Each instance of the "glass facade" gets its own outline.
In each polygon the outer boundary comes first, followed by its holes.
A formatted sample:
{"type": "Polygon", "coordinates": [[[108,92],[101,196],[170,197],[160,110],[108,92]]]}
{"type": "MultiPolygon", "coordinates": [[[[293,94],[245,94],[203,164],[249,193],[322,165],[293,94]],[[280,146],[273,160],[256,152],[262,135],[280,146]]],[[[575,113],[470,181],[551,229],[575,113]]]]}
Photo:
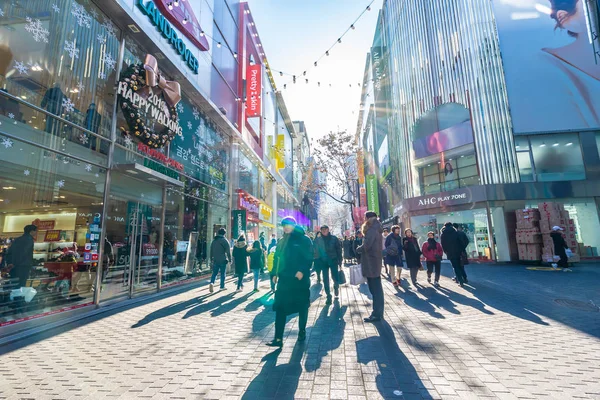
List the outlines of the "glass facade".
{"type": "MultiPolygon", "coordinates": [[[[424,164],[435,164],[456,157],[452,152],[470,142],[477,144],[472,151],[457,155],[474,156],[478,163],[478,181],[469,176],[462,182],[467,186],[469,181],[485,184],[517,182],[519,178],[504,83],[502,66],[491,3],[486,1],[455,0],[448,4],[438,1],[390,0],[385,2],[383,11],[384,43],[389,53],[391,84],[391,105],[396,112],[390,118],[389,131],[398,138],[392,141],[391,153],[411,155],[399,160],[400,171],[399,178],[403,197],[413,197],[442,188],[442,179],[429,177],[430,187],[425,182],[425,177],[436,173],[425,175],[418,168],[427,168],[416,161],[423,156],[420,145],[424,142],[431,147],[425,149],[432,159],[424,164]],[[458,114],[457,109],[465,110],[458,114]],[[457,120],[458,115],[465,115],[457,120]]],[[[459,178],[443,186],[460,187],[459,178]]]]}

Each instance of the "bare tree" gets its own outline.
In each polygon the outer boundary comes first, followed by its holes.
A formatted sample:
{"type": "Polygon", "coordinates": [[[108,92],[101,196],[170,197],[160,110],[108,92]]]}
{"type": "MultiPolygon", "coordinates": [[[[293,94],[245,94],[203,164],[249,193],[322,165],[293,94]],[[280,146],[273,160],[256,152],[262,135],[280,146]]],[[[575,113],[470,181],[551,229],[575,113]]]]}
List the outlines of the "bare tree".
{"type": "Polygon", "coordinates": [[[305,178],[301,186],[305,192],[314,193],[322,193],[338,203],[349,206],[353,221],[354,219],[353,210],[357,196],[357,170],[356,157],[358,150],[354,135],[350,134],[346,131],[332,132],[317,140],[317,145],[313,153],[313,163],[305,166],[301,166],[305,178]],[[312,172],[316,169],[326,178],[321,181],[316,181],[312,172]]]}

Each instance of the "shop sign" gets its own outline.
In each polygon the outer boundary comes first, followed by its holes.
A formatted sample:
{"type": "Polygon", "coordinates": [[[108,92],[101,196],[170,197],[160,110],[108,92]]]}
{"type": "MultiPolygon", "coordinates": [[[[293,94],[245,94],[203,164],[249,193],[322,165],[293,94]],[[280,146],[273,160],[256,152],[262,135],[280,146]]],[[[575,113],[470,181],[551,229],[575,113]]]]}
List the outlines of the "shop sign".
{"type": "Polygon", "coordinates": [[[285,155],[285,135],[283,134],[279,134],[278,136],[277,134],[277,139],[275,147],[275,153],[276,167],[279,171],[279,169],[283,169],[286,167],[284,153],[285,155]]]}
{"type": "Polygon", "coordinates": [[[90,253],[91,255],[91,260],[94,261],[98,261],[99,259],[99,254],[96,252],[92,252],[90,253]]]}
{"type": "Polygon", "coordinates": [[[242,234],[245,233],[246,229],[247,219],[245,210],[233,210],[232,213],[233,218],[232,229],[232,237],[236,239],[242,234]]]}
{"type": "Polygon", "coordinates": [[[444,192],[433,195],[424,196],[407,199],[403,203],[404,208],[411,210],[438,208],[472,203],[488,200],[484,186],[473,186],[449,192],[444,192]]]}
{"type": "Polygon", "coordinates": [[[259,207],[249,199],[250,196],[243,191],[238,192],[238,204],[239,208],[244,209],[251,213],[258,214],[259,212],[259,207]]]}
{"type": "MultiPolygon", "coordinates": [[[[188,67],[194,74],[198,74],[198,70],[199,64],[197,59],[187,47],[181,38],[179,38],[177,31],[168,20],[175,20],[177,25],[189,39],[202,50],[208,50],[208,43],[205,38],[202,42],[196,37],[195,29],[199,28],[198,22],[193,14],[191,10],[191,6],[184,6],[185,19],[193,18],[190,24],[190,28],[183,27],[183,18],[180,22],[175,12],[168,12],[166,18],[161,12],[160,8],[164,9],[163,0],[159,0],[159,7],[157,7],[153,1],[148,1],[145,6],[143,0],[137,0],[136,5],[141,10],[144,15],[148,16],[150,21],[179,54],[186,63],[188,67]]],[[[182,0],[179,4],[186,4],[182,0]]],[[[200,32],[198,32],[198,37],[200,37],[200,32]]]]}
{"type": "Polygon", "coordinates": [[[144,162],[143,165],[148,168],[152,170],[167,176],[176,180],[179,180],[179,174],[175,171],[163,165],[148,159],[144,158],[144,162]]]}
{"type": "Polygon", "coordinates": [[[149,243],[145,243],[144,245],[143,243],[143,248],[142,252],[143,256],[158,256],[159,252],[159,251],[154,244],[149,243]]]}
{"type": "Polygon", "coordinates": [[[261,99],[260,95],[262,90],[262,67],[259,63],[255,65],[250,65],[247,67],[246,80],[246,93],[247,101],[246,103],[247,107],[246,111],[247,117],[257,117],[261,115],[261,99]]]}
{"type": "Polygon", "coordinates": [[[261,220],[264,221],[268,222],[272,222],[272,219],[273,209],[266,205],[261,203],[260,206],[260,212],[261,220]]]}
{"type": "Polygon", "coordinates": [[[84,263],[88,263],[91,262],[91,253],[87,252],[85,253],[84,254],[84,263]]]}
{"type": "Polygon", "coordinates": [[[47,230],[45,235],[44,242],[52,242],[59,241],[60,239],[61,234],[61,230],[47,230]]]}
{"type": "Polygon", "coordinates": [[[368,202],[367,199],[366,188],[362,187],[360,187],[359,192],[360,206],[366,206],[368,202]]]}
{"type": "Polygon", "coordinates": [[[364,159],[364,155],[363,150],[364,149],[360,148],[357,153],[357,159],[358,179],[358,183],[362,185],[366,184],[365,183],[365,178],[364,159]]]}
{"type": "Polygon", "coordinates": [[[55,220],[44,220],[36,219],[31,223],[37,227],[38,231],[46,231],[54,229],[55,225],[55,220]]]}
{"type": "Polygon", "coordinates": [[[367,194],[368,202],[368,208],[373,211],[379,215],[379,209],[378,186],[378,181],[376,175],[373,174],[366,177],[367,194]]]}
{"type": "Polygon", "coordinates": [[[183,165],[175,160],[166,156],[166,155],[159,151],[151,148],[142,143],[138,143],[137,149],[141,152],[165,164],[166,166],[174,168],[180,171],[184,171],[183,165]]]}

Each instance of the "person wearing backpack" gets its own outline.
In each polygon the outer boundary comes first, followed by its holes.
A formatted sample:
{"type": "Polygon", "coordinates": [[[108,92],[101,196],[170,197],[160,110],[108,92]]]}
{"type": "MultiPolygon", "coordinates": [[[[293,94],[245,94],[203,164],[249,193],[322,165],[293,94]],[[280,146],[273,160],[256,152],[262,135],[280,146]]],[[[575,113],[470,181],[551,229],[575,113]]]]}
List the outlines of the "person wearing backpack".
{"type": "Polygon", "coordinates": [[[254,292],[258,292],[258,284],[261,272],[264,270],[265,264],[265,257],[261,241],[254,241],[252,248],[248,250],[249,255],[250,259],[250,268],[253,272],[254,276],[254,292]]]}
{"type": "Polygon", "coordinates": [[[441,244],[435,240],[435,233],[431,230],[428,234],[428,240],[422,244],[422,253],[426,260],[427,267],[428,283],[432,284],[431,283],[431,278],[434,268],[435,270],[435,275],[434,286],[439,286],[439,282],[441,270],[441,262],[443,255],[443,250],[441,244]]]}
{"type": "Polygon", "coordinates": [[[385,257],[384,259],[385,263],[389,268],[389,276],[394,286],[398,286],[400,282],[400,278],[402,270],[402,239],[400,235],[400,226],[394,225],[391,229],[392,233],[387,236],[384,243],[385,249],[385,257]]]}

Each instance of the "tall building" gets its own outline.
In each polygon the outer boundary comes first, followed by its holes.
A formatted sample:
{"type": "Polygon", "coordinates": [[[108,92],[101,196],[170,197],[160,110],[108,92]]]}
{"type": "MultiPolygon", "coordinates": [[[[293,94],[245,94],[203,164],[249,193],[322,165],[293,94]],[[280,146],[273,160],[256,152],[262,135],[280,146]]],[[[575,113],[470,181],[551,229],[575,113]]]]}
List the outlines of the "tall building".
{"type": "Polygon", "coordinates": [[[365,105],[356,134],[364,142],[366,174],[386,175],[380,163],[389,154],[394,215],[406,227],[411,227],[423,241],[428,230],[438,230],[447,221],[461,223],[472,240],[467,251],[472,258],[510,261],[518,258],[515,230],[515,210],[535,207],[544,202],[553,202],[568,212],[571,244],[583,258],[597,256],[600,247],[598,210],[600,203],[600,83],[597,3],[578,0],[559,2],[551,0],[527,3],[453,0],[447,1],[385,0],[373,43],[381,39],[383,67],[381,87],[388,88],[387,125],[378,133],[377,120],[378,103],[375,97],[368,109],[368,86],[378,84],[378,69],[372,56],[367,61],[362,101],[365,105]],[[382,148],[380,138],[388,136],[387,148],[382,148]]]}
{"type": "Polygon", "coordinates": [[[277,232],[276,226],[283,213],[296,213],[301,205],[293,189],[293,126],[269,69],[268,60],[247,2],[218,0],[212,1],[120,0],[95,1],[61,0],[0,1],[0,36],[0,234],[3,258],[12,242],[29,223],[38,226],[33,253],[34,264],[21,279],[4,274],[0,278],[0,329],[4,334],[95,308],[98,304],[130,298],[202,279],[211,271],[210,244],[218,229],[227,227],[229,240],[243,233],[251,241],[277,232]]]}

